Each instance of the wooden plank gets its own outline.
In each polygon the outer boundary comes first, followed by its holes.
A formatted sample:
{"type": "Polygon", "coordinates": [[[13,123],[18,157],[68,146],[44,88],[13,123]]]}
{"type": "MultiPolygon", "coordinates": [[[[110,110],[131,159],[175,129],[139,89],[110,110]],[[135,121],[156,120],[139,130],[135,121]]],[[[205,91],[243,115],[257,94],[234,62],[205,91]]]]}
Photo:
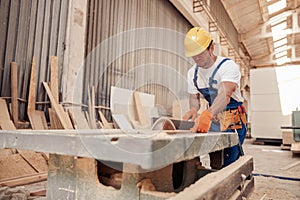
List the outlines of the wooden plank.
{"type": "Polygon", "coordinates": [[[89,125],[87,121],[83,112],[79,109],[72,109],[68,110],[68,111],[73,121],[75,128],[76,129],[90,129],[89,125]]]}
{"type": "MultiPolygon", "coordinates": [[[[128,116],[130,120],[134,119],[135,120],[137,119],[137,115],[134,102],[133,93],[134,91],[122,88],[114,87],[112,85],[111,89],[110,104],[111,112],[114,114],[124,114],[128,116]]],[[[149,121],[148,127],[149,126],[150,128],[150,120],[151,122],[150,115],[150,109],[154,107],[155,96],[150,94],[144,93],[139,93],[139,94],[141,101],[143,111],[146,113],[145,117],[147,117],[147,121],[149,121]]]]}
{"type": "Polygon", "coordinates": [[[10,115],[7,107],[6,100],[1,98],[0,99],[0,110],[1,108],[0,117],[0,121],[5,120],[10,120],[10,115]]]}
{"type": "Polygon", "coordinates": [[[48,109],[50,121],[50,129],[63,129],[63,127],[60,122],[56,113],[54,109],[50,108],[48,109]]]}
{"type": "Polygon", "coordinates": [[[23,150],[17,149],[18,152],[25,161],[27,161],[28,164],[39,173],[43,172],[47,172],[48,170],[48,166],[46,161],[43,156],[39,153],[32,151],[27,150],[23,150]]]}
{"type": "Polygon", "coordinates": [[[162,129],[164,130],[168,130],[167,128],[171,128],[169,130],[189,130],[194,126],[194,122],[190,121],[177,120],[177,119],[166,117],[163,116],[158,118],[154,117],[152,119],[152,129],[154,130],[158,130],[162,129]],[[167,121],[171,123],[166,124],[167,121]],[[170,125],[172,126],[168,126],[168,124],[170,125]]]}
{"type": "Polygon", "coordinates": [[[56,114],[54,110],[52,108],[48,108],[49,117],[50,121],[50,129],[56,129],[56,121],[57,117],[56,119],[56,114]]]}
{"type": "Polygon", "coordinates": [[[44,159],[45,159],[47,163],[48,165],[49,157],[49,153],[40,152],[44,159]]]}
{"type": "MultiPolygon", "coordinates": [[[[30,192],[30,196],[29,199],[32,200],[37,198],[33,198],[36,196],[43,196],[47,195],[45,193],[47,186],[47,181],[40,181],[36,183],[26,184],[28,185],[23,185],[23,186],[25,190],[30,192]]],[[[40,199],[42,198],[38,198],[36,199],[40,199]]]]}
{"type": "MultiPolygon", "coordinates": [[[[240,186],[243,181],[243,177],[247,178],[247,177],[251,176],[253,169],[253,158],[250,156],[242,156],[235,162],[219,171],[208,174],[200,179],[194,184],[187,188],[183,191],[174,197],[170,198],[170,200],[176,200],[187,199],[185,200],[194,199],[207,199],[220,200],[229,199],[235,192],[240,186]]],[[[251,188],[246,189],[251,191],[251,188]]]]}
{"type": "Polygon", "coordinates": [[[101,129],[105,127],[104,126],[102,123],[103,122],[97,121],[97,127],[101,129]]]}
{"type": "Polygon", "coordinates": [[[112,116],[117,125],[119,129],[126,130],[132,130],[133,128],[132,124],[130,122],[126,116],[122,114],[113,114],[112,116]]]}
{"type": "Polygon", "coordinates": [[[74,128],[75,129],[79,129],[77,124],[75,120],[74,113],[70,110],[72,109],[68,109],[67,111],[69,115],[74,128]]]}
{"type": "Polygon", "coordinates": [[[90,120],[89,116],[88,111],[83,111],[86,119],[90,127],[90,120]]]}
{"type": "Polygon", "coordinates": [[[290,150],[291,149],[291,145],[289,145],[281,144],[280,148],[283,150],[290,150]]]}
{"type": "Polygon", "coordinates": [[[65,111],[62,105],[60,104],[58,104],[58,105],[62,111],[63,117],[66,122],[67,122],[68,128],[69,129],[74,129],[72,122],[68,113],[68,111],[65,111]]]}
{"type": "Polygon", "coordinates": [[[43,111],[35,110],[33,111],[31,111],[27,113],[32,127],[32,129],[37,130],[47,130],[48,128],[48,127],[45,115],[43,111]]]}
{"type": "Polygon", "coordinates": [[[66,118],[65,112],[64,111],[62,107],[56,102],[48,85],[46,82],[41,83],[43,84],[51,102],[51,104],[55,111],[64,129],[73,129],[73,126],[70,120],[70,118],[66,118]]]}
{"type": "Polygon", "coordinates": [[[41,190],[31,191],[30,192],[30,196],[46,196],[46,189],[39,189],[41,190]]]}
{"type": "Polygon", "coordinates": [[[56,56],[50,56],[50,71],[51,69],[50,76],[50,88],[54,98],[57,101],[55,102],[59,102],[59,98],[58,83],[58,57],[56,56]]]}
{"type": "MultiPolygon", "coordinates": [[[[54,98],[56,102],[59,102],[59,98],[58,81],[58,57],[56,56],[51,56],[50,59],[50,88],[54,98]]],[[[49,107],[50,123],[52,128],[55,129],[59,129],[63,128],[59,120],[57,115],[56,115],[55,111],[52,111],[49,107]]]]}
{"type": "Polygon", "coordinates": [[[1,159],[6,158],[14,154],[14,151],[11,149],[0,149],[0,158],[3,158],[1,159]]]}
{"type": "Polygon", "coordinates": [[[182,119],[182,116],[180,104],[178,100],[174,100],[172,103],[172,117],[178,119],[182,119]]]}
{"type": "Polygon", "coordinates": [[[0,128],[3,130],[16,130],[16,128],[13,122],[11,121],[9,112],[7,106],[7,105],[5,100],[0,98],[0,110],[1,108],[0,117],[0,128]]]}
{"type": "Polygon", "coordinates": [[[286,145],[290,145],[295,142],[294,139],[293,132],[291,131],[282,131],[282,144],[286,145]]]}
{"type": "Polygon", "coordinates": [[[189,130],[164,130],[162,131],[168,134],[182,134],[191,133],[191,131],[189,130]]]}
{"type": "Polygon", "coordinates": [[[24,185],[37,182],[43,181],[47,180],[47,173],[35,173],[37,174],[33,174],[25,176],[18,177],[13,179],[5,180],[1,180],[0,183],[1,186],[15,187],[16,186],[24,185]]]}
{"type": "Polygon", "coordinates": [[[98,112],[103,125],[103,128],[110,129],[112,129],[113,128],[109,122],[108,122],[106,118],[102,112],[102,111],[99,110],[98,112]]]}
{"type": "Polygon", "coordinates": [[[241,184],[241,186],[242,188],[237,190],[231,197],[229,200],[241,200],[246,199],[247,196],[253,191],[254,187],[254,179],[252,176],[250,180],[246,180],[244,184],[241,184]]]}
{"type": "Polygon", "coordinates": [[[291,146],[291,151],[294,153],[298,153],[296,154],[300,153],[300,142],[294,142],[296,143],[292,143],[291,146]]]}
{"type": "Polygon", "coordinates": [[[36,110],[35,106],[36,100],[36,59],[34,56],[32,59],[32,63],[30,80],[30,84],[28,97],[28,101],[27,114],[33,130],[43,130],[48,129],[48,127],[44,112],[36,110]]]}
{"type": "Polygon", "coordinates": [[[28,98],[28,103],[27,112],[30,112],[35,110],[36,94],[36,58],[34,57],[33,56],[32,61],[31,73],[30,80],[30,84],[28,98]]]}
{"type": "Polygon", "coordinates": [[[0,123],[0,129],[3,130],[16,130],[16,128],[14,124],[11,120],[1,120],[0,123]]]}
{"type": "Polygon", "coordinates": [[[0,158],[0,180],[10,178],[27,175],[30,174],[36,173],[37,172],[18,154],[14,154],[6,158],[0,158]]]}
{"type": "Polygon", "coordinates": [[[11,94],[12,100],[11,98],[12,106],[12,117],[15,127],[18,127],[18,66],[16,62],[12,62],[11,65],[11,94]]]}
{"type": "Polygon", "coordinates": [[[147,120],[145,116],[144,110],[142,106],[141,99],[139,95],[139,92],[136,91],[132,94],[134,94],[135,107],[137,111],[138,122],[139,121],[142,127],[143,126],[149,126],[149,122],[147,120]]]}
{"type": "Polygon", "coordinates": [[[182,119],[182,118],[187,111],[189,111],[189,99],[177,99],[179,100],[174,100],[172,103],[172,115],[173,117],[178,119],[182,119]]]}

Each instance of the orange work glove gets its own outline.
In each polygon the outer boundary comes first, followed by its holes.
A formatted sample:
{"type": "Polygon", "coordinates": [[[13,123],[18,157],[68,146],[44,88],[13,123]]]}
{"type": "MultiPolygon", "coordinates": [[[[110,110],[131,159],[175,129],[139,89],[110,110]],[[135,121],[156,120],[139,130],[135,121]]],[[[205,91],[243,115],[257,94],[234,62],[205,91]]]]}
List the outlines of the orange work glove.
{"type": "Polygon", "coordinates": [[[207,110],[206,110],[204,111],[203,111],[198,119],[198,127],[197,132],[203,133],[207,133],[210,128],[211,124],[211,121],[213,116],[211,112],[207,110]]]}

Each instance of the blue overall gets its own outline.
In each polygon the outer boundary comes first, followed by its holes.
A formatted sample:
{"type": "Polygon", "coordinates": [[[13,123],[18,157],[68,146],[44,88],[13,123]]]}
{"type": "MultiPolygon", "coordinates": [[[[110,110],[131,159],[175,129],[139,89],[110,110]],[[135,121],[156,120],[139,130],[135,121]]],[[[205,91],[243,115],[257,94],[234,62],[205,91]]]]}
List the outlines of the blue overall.
{"type": "MultiPolygon", "coordinates": [[[[221,66],[225,61],[229,60],[229,58],[224,58],[220,63],[213,72],[210,78],[209,79],[209,87],[207,88],[202,88],[200,89],[197,84],[198,72],[198,66],[196,66],[194,73],[194,80],[193,78],[194,85],[197,89],[204,97],[208,102],[210,107],[218,94],[218,89],[213,87],[213,84],[217,84],[217,80],[214,80],[214,77],[217,72],[221,66]]],[[[241,145],[243,144],[246,134],[247,128],[246,124],[242,124],[242,128],[237,130],[240,144],[232,147],[226,148],[224,150],[224,166],[226,166],[232,163],[237,160],[242,153],[241,145]]],[[[242,103],[237,101],[231,97],[230,100],[229,104],[227,105],[225,110],[235,109],[239,108],[237,107],[243,104],[242,103]]],[[[209,130],[211,132],[220,132],[220,124],[214,120],[212,120],[212,122],[211,126],[209,130]]],[[[234,130],[229,129],[224,132],[234,132],[234,130]]]]}

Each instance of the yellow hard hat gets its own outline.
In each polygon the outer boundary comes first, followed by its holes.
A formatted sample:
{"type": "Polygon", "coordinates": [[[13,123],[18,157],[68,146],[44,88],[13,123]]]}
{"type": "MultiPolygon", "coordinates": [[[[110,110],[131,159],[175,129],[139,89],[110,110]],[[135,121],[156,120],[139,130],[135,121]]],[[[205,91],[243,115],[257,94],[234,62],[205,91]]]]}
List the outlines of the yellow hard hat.
{"type": "Polygon", "coordinates": [[[202,28],[198,27],[193,27],[195,28],[190,29],[187,33],[184,40],[185,52],[186,56],[189,57],[195,56],[205,51],[208,47],[212,40],[212,35],[202,28]]]}

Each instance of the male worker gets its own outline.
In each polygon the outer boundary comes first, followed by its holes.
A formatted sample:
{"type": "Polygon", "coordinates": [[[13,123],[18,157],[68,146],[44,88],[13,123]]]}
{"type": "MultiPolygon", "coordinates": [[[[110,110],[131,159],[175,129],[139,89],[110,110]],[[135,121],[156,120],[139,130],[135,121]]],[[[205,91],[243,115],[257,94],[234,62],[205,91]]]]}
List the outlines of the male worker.
{"type": "Polygon", "coordinates": [[[224,166],[226,166],[237,160],[242,153],[241,145],[242,145],[247,131],[246,122],[246,115],[245,110],[242,104],[243,100],[240,89],[240,79],[241,77],[238,65],[230,59],[214,55],[214,46],[212,36],[205,30],[199,27],[194,27],[188,31],[184,40],[185,52],[187,57],[192,57],[195,62],[191,69],[189,69],[187,77],[188,83],[188,89],[190,106],[190,110],[184,115],[183,120],[187,120],[192,119],[195,123],[194,127],[190,129],[193,132],[207,133],[208,131],[215,132],[225,131],[226,132],[235,132],[237,129],[240,144],[233,147],[227,148],[224,151],[224,166]],[[201,113],[198,119],[196,119],[198,110],[200,109],[199,97],[204,98],[208,101],[209,107],[201,113]]]}

